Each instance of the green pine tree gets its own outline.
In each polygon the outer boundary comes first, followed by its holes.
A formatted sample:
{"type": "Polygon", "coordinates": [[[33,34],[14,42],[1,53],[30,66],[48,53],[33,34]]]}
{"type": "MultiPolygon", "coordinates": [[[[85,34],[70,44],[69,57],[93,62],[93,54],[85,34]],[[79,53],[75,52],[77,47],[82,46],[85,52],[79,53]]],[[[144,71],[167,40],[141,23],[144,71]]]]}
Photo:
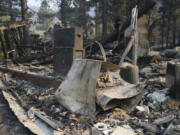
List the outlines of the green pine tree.
{"type": "Polygon", "coordinates": [[[41,4],[40,8],[38,12],[40,23],[42,24],[42,28],[45,29],[47,29],[52,23],[53,18],[52,13],[52,11],[48,2],[46,1],[48,0],[43,0],[41,4]]]}

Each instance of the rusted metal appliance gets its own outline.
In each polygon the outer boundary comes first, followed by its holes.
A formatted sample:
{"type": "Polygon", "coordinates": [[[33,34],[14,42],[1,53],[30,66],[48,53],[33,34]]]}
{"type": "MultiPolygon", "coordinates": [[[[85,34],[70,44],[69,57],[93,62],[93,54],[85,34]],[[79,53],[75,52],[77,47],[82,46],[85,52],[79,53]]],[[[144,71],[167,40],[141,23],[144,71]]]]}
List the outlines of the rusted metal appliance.
{"type": "Polygon", "coordinates": [[[78,27],[74,27],[76,28],[55,28],[54,31],[54,45],[55,43],[54,52],[54,69],[55,73],[61,74],[62,75],[66,75],[69,70],[71,67],[73,60],[73,59],[78,58],[83,58],[85,52],[83,46],[83,29],[78,27]]]}
{"type": "Polygon", "coordinates": [[[169,62],[167,66],[166,81],[167,84],[170,89],[170,97],[176,100],[180,100],[180,62],[169,62]]]}

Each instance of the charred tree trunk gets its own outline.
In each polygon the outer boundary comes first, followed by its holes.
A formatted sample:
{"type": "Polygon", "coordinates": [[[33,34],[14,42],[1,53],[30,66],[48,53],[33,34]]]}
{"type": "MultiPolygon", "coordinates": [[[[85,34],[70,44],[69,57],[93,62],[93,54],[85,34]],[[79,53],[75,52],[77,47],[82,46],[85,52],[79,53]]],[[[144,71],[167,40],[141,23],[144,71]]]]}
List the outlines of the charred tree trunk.
{"type": "Polygon", "coordinates": [[[170,27],[171,18],[169,14],[168,19],[167,29],[166,42],[166,47],[169,47],[169,39],[170,27]]]}
{"type": "Polygon", "coordinates": [[[103,27],[102,32],[102,33],[104,37],[107,33],[107,0],[102,0],[102,29],[103,27]]]}
{"type": "Polygon", "coordinates": [[[173,32],[172,30],[173,34],[172,32],[173,38],[173,46],[177,45],[176,44],[176,16],[174,14],[173,19],[173,32]]]}
{"type": "Polygon", "coordinates": [[[169,45],[169,35],[170,25],[169,27],[170,23],[169,18],[168,20],[168,24],[166,34],[166,47],[170,46],[169,45]]]}
{"type": "Polygon", "coordinates": [[[15,22],[16,20],[16,15],[12,12],[13,10],[12,0],[10,0],[10,7],[11,11],[10,12],[11,22],[15,22]]]}
{"type": "Polygon", "coordinates": [[[162,38],[161,36],[162,39],[161,41],[162,45],[162,49],[164,46],[164,23],[165,23],[164,19],[164,15],[162,17],[162,21],[161,30],[162,30],[161,34],[162,38]]]}
{"type": "Polygon", "coordinates": [[[60,4],[61,10],[61,20],[63,25],[65,26],[66,25],[65,14],[65,4],[66,6],[65,2],[66,4],[66,0],[61,0],[61,6],[60,4]]]}
{"type": "Polygon", "coordinates": [[[178,44],[180,44],[180,31],[179,29],[178,38],[178,44]]]}
{"type": "Polygon", "coordinates": [[[5,41],[4,32],[2,31],[0,31],[0,40],[2,48],[4,59],[7,59],[7,50],[5,41]]]}
{"type": "Polygon", "coordinates": [[[96,6],[95,11],[95,31],[96,37],[100,36],[98,34],[98,10],[99,6],[98,8],[98,3],[95,3],[95,8],[96,6]]]}
{"type": "Polygon", "coordinates": [[[28,28],[29,30],[28,23],[28,14],[27,10],[28,10],[27,4],[27,0],[21,0],[21,5],[22,19],[26,24],[23,29],[23,33],[24,37],[23,41],[23,45],[28,45],[29,32],[28,28]]]}
{"type": "Polygon", "coordinates": [[[15,20],[14,14],[12,12],[12,0],[7,1],[9,2],[10,15],[11,21],[12,22],[16,21],[15,20]]]}
{"type": "Polygon", "coordinates": [[[27,4],[27,0],[21,0],[21,6],[22,18],[24,21],[28,21],[28,14],[27,10],[28,10],[27,4]]]}
{"type": "MultiPolygon", "coordinates": [[[[83,7],[82,12],[83,10],[83,16],[86,18],[86,12],[87,8],[86,10],[87,5],[86,7],[86,1],[83,1],[82,3],[83,7]]],[[[88,37],[88,24],[86,23],[88,23],[87,20],[88,19],[85,19],[85,23],[84,27],[86,38],[88,37]]]]}

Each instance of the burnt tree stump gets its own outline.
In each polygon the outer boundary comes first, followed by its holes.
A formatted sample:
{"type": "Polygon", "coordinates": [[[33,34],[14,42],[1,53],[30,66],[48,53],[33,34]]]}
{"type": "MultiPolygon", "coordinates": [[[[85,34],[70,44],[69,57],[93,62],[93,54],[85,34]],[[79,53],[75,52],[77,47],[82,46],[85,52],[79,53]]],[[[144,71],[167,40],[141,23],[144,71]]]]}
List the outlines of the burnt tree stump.
{"type": "Polygon", "coordinates": [[[176,100],[180,100],[180,62],[169,62],[167,65],[166,81],[167,86],[170,88],[170,97],[176,100]]]}
{"type": "Polygon", "coordinates": [[[139,71],[138,66],[130,64],[126,64],[128,65],[121,65],[124,67],[120,70],[120,74],[123,79],[128,82],[132,84],[138,84],[139,82],[139,71]]]}

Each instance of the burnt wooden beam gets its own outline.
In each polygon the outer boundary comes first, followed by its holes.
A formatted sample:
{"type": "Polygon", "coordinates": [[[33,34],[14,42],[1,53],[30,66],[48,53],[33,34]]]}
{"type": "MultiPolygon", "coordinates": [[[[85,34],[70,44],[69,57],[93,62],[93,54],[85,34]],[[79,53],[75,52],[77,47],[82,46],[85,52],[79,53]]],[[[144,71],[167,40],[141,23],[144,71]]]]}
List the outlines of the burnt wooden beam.
{"type": "Polygon", "coordinates": [[[19,45],[16,47],[23,48],[30,48],[34,50],[43,50],[45,48],[42,46],[33,46],[27,45],[29,46],[23,45],[19,45]]]}
{"type": "Polygon", "coordinates": [[[22,58],[18,58],[13,61],[16,63],[20,63],[31,62],[32,60],[36,60],[47,59],[49,57],[53,56],[54,52],[55,51],[50,51],[52,52],[45,53],[45,52],[37,54],[34,54],[29,56],[25,56],[22,58]]]}
{"type": "Polygon", "coordinates": [[[4,35],[4,33],[1,29],[0,31],[0,40],[2,48],[4,59],[7,59],[8,55],[7,54],[7,49],[5,40],[4,35]]]}
{"type": "Polygon", "coordinates": [[[13,59],[13,54],[12,53],[8,53],[10,52],[15,48],[12,48],[11,42],[10,33],[9,29],[8,29],[4,31],[4,36],[6,44],[7,49],[7,53],[10,59],[13,59]]]}
{"type": "Polygon", "coordinates": [[[43,88],[58,88],[61,82],[61,80],[56,79],[52,77],[47,77],[33,74],[21,71],[20,71],[9,69],[5,67],[0,67],[0,71],[7,73],[13,74],[16,77],[23,80],[29,81],[35,85],[36,85],[43,88]]]}
{"type": "Polygon", "coordinates": [[[4,25],[0,25],[0,30],[14,29],[16,29],[16,28],[25,26],[25,22],[20,23],[22,24],[10,24],[4,25]]]}

